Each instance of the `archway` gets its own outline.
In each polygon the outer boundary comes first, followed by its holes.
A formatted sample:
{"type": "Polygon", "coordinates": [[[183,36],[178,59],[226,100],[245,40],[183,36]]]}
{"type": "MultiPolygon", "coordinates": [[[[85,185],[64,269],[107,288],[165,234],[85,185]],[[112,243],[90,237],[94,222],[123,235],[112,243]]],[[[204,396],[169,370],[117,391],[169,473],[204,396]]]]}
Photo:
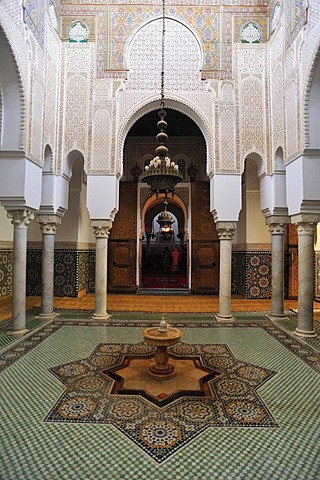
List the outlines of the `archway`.
{"type": "Polygon", "coordinates": [[[173,221],[170,233],[165,233],[161,232],[159,221],[159,217],[164,211],[164,195],[154,196],[150,197],[145,203],[141,211],[142,228],[141,229],[141,239],[139,247],[139,284],[143,288],[168,288],[183,289],[188,288],[189,281],[188,270],[188,265],[189,239],[185,234],[188,230],[188,207],[183,201],[178,193],[173,197],[169,196],[168,201],[167,209],[173,221]],[[176,255],[176,250],[178,250],[178,266],[174,266],[173,256],[176,255]]]}
{"type": "Polygon", "coordinates": [[[123,155],[123,173],[120,183],[119,207],[109,239],[109,291],[118,292],[132,292],[144,286],[143,269],[146,265],[142,260],[142,255],[147,253],[147,246],[155,254],[156,270],[161,274],[161,252],[166,245],[172,251],[174,244],[185,250],[184,267],[184,276],[181,288],[189,288],[196,292],[216,293],[218,289],[218,239],[209,206],[209,181],[206,169],[207,157],[207,146],[202,132],[198,126],[190,117],[179,111],[172,108],[166,108],[166,113],[169,156],[179,167],[183,174],[183,181],[177,185],[173,200],[169,197],[169,211],[174,215],[176,232],[170,242],[156,235],[152,240],[152,223],[157,227],[156,220],[163,207],[163,199],[150,196],[149,186],[140,182],[140,177],[145,167],[155,155],[155,149],[158,144],[156,136],[159,131],[157,127],[159,109],[150,111],[136,121],[130,129],[125,141],[123,155]]]}

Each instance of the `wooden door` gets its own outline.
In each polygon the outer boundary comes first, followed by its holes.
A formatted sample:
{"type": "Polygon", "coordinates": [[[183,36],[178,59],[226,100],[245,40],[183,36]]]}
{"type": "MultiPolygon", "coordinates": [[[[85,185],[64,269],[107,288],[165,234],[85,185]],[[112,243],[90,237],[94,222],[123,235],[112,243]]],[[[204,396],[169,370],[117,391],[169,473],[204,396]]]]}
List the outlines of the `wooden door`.
{"type": "Polygon", "coordinates": [[[108,291],[113,292],[135,292],[137,287],[136,284],[136,259],[137,237],[137,216],[136,212],[137,204],[137,184],[134,182],[120,182],[119,212],[116,215],[111,231],[109,239],[108,266],[108,291]]]}
{"type": "Polygon", "coordinates": [[[191,234],[192,256],[192,282],[191,289],[193,293],[208,293],[217,294],[219,289],[219,241],[213,218],[210,212],[209,201],[209,182],[193,182],[191,185],[191,214],[192,230],[191,234]]]}

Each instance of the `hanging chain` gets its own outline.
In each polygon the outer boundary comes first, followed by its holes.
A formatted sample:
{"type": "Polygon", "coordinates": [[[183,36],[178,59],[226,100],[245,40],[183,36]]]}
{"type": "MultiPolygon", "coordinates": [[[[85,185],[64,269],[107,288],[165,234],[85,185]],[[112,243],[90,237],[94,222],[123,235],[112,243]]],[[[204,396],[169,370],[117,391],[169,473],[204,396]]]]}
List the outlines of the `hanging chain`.
{"type": "Polygon", "coordinates": [[[162,50],[162,54],[161,75],[161,99],[160,106],[162,109],[165,105],[164,98],[164,80],[165,60],[165,0],[162,0],[162,50]]]}

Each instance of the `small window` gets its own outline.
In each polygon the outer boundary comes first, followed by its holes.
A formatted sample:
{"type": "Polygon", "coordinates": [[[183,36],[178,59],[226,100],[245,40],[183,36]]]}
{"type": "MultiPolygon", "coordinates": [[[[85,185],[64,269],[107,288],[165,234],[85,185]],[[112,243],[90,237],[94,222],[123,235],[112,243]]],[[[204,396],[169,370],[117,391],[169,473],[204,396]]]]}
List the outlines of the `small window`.
{"type": "Polygon", "coordinates": [[[87,28],[85,24],[79,21],[73,23],[70,28],[69,31],[69,42],[74,43],[84,43],[88,42],[88,32],[87,28]]]}
{"type": "Polygon", "coordinates": [[[242,43],[260,43],[261,41],[261,32],[260,28],[256,23],[250,22],[246,24],[245,24],[242,29],[240,34],[240,38],[242,43]]]}

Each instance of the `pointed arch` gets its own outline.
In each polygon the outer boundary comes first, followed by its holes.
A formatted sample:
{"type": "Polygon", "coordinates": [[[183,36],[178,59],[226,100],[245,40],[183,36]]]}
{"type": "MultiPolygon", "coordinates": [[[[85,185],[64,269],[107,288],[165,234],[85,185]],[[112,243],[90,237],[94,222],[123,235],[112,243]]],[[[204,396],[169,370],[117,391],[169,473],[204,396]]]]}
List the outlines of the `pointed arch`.
{"type": "Polygon", "coordinates": [[[16,59],[8,39],[2,27],[0,25],[0,49],[1,53],[0,60],[0,76],[1,102],[1,148],[5,150],[19,150],[25,148],[24,142],[25,126],[25,97],[21,77],[16,59]]]}
{"type": "Polygon", "coordinates": [[[319,121],[320,107],[320,47],[319,45],[313,60],[309,73],[305,88],[304,101],[304,111],[305,133],[305,148],[320,148],[320,125],[319,121]]]}

